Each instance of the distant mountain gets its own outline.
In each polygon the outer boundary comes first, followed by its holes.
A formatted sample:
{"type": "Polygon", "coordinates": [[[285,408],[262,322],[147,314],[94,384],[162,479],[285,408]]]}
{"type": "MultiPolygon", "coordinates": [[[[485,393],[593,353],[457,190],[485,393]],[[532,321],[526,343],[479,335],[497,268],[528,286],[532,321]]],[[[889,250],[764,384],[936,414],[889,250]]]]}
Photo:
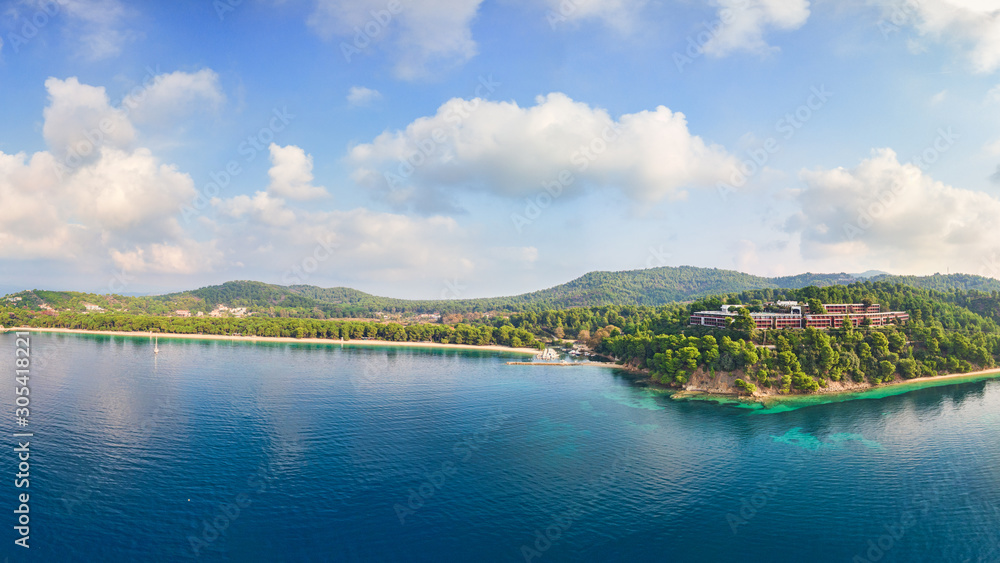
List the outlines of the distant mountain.
{"type": "Polygon", "coordinates": [[[876,270],[869,270],[862,273],[850,274],[852,276],[857,278],[866,279],[881,275],[889,275],[889,273],[884,271],[876,270]]]}
{"type": "Polygon", "coordinates": [[[987,292],[1000,291],[1000,280],[975,275],[963,274],[953,274],[943,275],[938,273],[931,276],[906,276],[885,274],[872,277],[870,281],[879,281],[906,285],[919,288],[938,291],[961,290],[973,290],[987,292]]]}
{"type": "Polygon", "coordinates": [[[812,285],[821,286],[851,283],[859,280],[847,274],[806,274],[781,278],[767,278],[734,271],[683,266],[616,272],[592,272],[566,283],[547,289],[514,296],[459,300],[406,300],[378,297],[348,288],[335,288],[325,289],[312,286],[292,286],[286,289],[302,296],[326,303],[357,314],[379,311],[415,313],[452,312],[519,311],[534,309],[555,309],[612,305],[640,305],[655,306],[675,302],[692,300],[703,296],[733,293],[754,289],[800,288],[812,285]]]}
{"type": "MultiPolygon", "coordinates": [[[[732,294],[754,289],[799,289],[811,286],[845,285],[861,281],[864,275],[875,274],[869,281],[906,285],[935,291],[974,290],[988,293],[1000,290],[1000,280],[963,274],[924,276],[900,276],[871,272],[857,275],[808,273],[792,276],[769,278],[728,270],[681,266],[617,272],[592,272],[566,283],[551,288],[515,296],[457,300],[408,300],[376,296],[350,288],[323,288],[307,285],[281,286],[252,281],[235,281],[188,291],[153,297],[130,297],[36,290],[12,294],[11,298],[22,297],[21,301],[7,301],[7,305],[35,309],[45,305],[58,310],[85,311],[87,304],[96,305],[106,310],[164,315],[178,309],[209,312],[219,305],[242,307],[271,314],[317,315],[335,317],[367,317],[377,313],[436,314],[501,311],[505,312],[615,305],[622,306],[633,305],[656,306],[674,302],[692,301],[706,296],[732,294]]],[[[992,311],[991,301],[977,306],[987,312],[992,311]]]]}

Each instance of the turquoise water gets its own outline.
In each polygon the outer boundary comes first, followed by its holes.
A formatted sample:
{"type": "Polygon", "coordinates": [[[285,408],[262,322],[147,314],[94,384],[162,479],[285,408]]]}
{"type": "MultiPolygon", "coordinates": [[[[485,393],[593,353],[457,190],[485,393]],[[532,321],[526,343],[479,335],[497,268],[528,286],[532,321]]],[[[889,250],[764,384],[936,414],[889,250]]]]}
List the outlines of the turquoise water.
{"type": "MultiPolygon", "coordinates": [[[[675,401],[608,368],[507,367],[504,353],[162,340],[158,358],[146,339],[40,334],[32,336],[31,550],[14,547],[15,471],[13,418],[6,423],[3,506],[8,531],[3,553],[13,561],[735,561],[743,562],[1000,561],[1000,381],[981,381],[873,399],[822,404],[768,413],[702,401],[675,401]]],[[[14,336],[0,334],[0,352],[13,370],[14,336]]],[[[0,386],[0,402],[13,410],[13,383],[0,386]]]]}

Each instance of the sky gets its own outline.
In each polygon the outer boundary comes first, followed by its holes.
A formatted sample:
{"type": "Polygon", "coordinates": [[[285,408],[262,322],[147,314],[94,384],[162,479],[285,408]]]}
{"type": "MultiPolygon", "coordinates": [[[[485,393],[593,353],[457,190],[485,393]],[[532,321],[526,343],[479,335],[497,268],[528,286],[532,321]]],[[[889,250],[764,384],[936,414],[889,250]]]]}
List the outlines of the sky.
{"type": "Polygon", "coordinates": [[[1000,278],[1000,2],[993,0],[188,0],[125,2],[117,0],[7,0],[0,10],[0,293],[32,288],[131,294],[163,293],[243,279],[286,285],[346,286],[393,297],[440,299],[509,295],[557,285],[591,271],[686,265],[738,270],[764,276],[878,270],[901,274],[968,273],[1000,278]]]}

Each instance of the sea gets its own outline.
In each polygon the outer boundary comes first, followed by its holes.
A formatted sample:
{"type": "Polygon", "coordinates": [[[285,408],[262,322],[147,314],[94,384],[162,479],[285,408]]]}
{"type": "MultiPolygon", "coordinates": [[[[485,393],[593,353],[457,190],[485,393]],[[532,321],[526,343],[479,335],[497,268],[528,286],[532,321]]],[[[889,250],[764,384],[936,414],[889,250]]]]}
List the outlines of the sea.
{"type": "Polygon", "coordinates": [[[2,430],[0,517],[5,542],[0,554],[8,562],[158,562],[199,561],[266,562],[787,562],[1000,562],[1000,380],[987,378],[940,386],[910,386],[905,393],[812,398],[764,407],[728,401],[680,400],[612,367],[507,366],[525,357],[506,352],[390,347],[159,339],[157,355],[149,338],[31,333],[27,416],[16,416],[16,334],[0,334],[2,430]]]}

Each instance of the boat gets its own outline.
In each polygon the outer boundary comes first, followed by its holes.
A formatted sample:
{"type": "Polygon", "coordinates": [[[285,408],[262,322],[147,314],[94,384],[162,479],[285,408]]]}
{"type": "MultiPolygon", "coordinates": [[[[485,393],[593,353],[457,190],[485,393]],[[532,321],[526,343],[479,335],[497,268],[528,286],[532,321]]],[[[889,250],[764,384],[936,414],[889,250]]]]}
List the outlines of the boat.
{"type": "Polygon", "coordinates": [[[558,354],[555,349],[550,348],[546,348],[543,352],[538,355],[537,357],[542,360],[553,360],[558,359],[558,354]]]}
{"type": "Polygon", "coordinates": [[[154,355],[158,354],[159,350],[158,349],[158,338],[157,336],[154,342],[154,355]]]}

